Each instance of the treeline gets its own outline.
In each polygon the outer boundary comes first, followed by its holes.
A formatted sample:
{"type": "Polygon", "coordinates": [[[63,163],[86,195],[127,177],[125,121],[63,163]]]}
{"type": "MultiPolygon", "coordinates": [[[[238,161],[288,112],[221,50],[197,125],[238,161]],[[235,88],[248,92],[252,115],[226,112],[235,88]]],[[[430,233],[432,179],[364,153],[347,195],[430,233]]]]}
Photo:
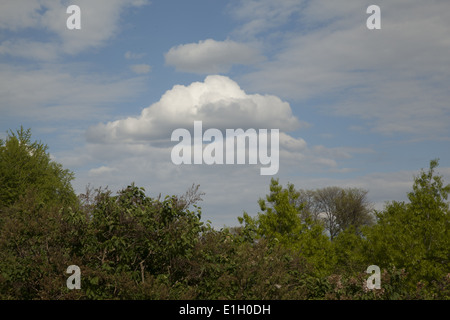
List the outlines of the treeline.
{"type": "Polygon", "coordinates": [[[312,190],[298,190],[291,183],[284,187],[272,178],[269,195],[259,201],[260,211],[257,215],[245,213],[238,218],[241,226],[217,230],[201,220],[201,209],[198,205],[203,195],[194,184],[185,194],[153,198],[146,195],[144,189],[132,184],[115,194],[108,190],[87,188],[85,193],[77,196],[70,185],[74,175],[51,159],[44,144],[32,141],[30,130],[21,129],[16,132],[9,132],[5,141],[0,140],[0,299],[450,299],[450,245],[448,196],[450,188],[435,171],[438,166],[438,160],[432,160],[428,169],[416,176],[407,202],[389,202],[382,211],[372,210],[365,190],[334,187],[312,190]],[[375,264],[381,268],[380,289],[368,289],[366,268],[375,264]],[[73,264],[81,269],[81,289],[69,289],[66,284],[68,277],[66,270],[73,264]]]}

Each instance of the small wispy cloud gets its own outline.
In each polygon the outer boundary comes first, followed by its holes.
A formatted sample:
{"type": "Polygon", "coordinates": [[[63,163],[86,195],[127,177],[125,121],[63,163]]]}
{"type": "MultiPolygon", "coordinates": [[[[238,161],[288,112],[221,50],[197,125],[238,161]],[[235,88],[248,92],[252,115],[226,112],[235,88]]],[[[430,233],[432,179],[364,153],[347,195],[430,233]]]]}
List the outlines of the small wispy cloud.
{"type": "Polygon", "coordinates": [[[135,60],[143,58],[146,54],[144,53],[136,53],[129,51],[127,51],[124,55],[125,59],[130,60],[135,60]]]}
{"type": "Polygon", "coordinates": [[[95,176],[109,174],[115,171],[117,171],[117,169],[105,166],[101,166],[101,167],[91,169],[88,174],[90,176],[95,176]]]}
{"type": "Polygon", "coordinates": [[[130,68],[134,73],[139,74],[146,74],[150,72],[151,70],[151,66],[147,64],[134,64],[136,65],[131,65],[130,68]]]}

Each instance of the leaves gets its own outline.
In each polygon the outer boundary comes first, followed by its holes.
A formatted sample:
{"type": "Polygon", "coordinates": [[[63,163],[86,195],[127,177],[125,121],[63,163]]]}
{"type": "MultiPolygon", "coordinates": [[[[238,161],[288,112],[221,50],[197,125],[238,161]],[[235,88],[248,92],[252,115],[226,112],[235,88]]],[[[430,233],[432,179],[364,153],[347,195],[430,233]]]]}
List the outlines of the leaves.
{"type": "Polygon", "coordinates": [[[153,198],[146,195],[146,190],[133,183],[115,194],[106,188],[88,189],[76,198],[70,184],[73,175],[59,164],[51,161],[45,145],[31,141],[31,132],[22,128],[0,143],[0,299],[448,299],[450,295],[450,262],[449,205],[447,201],[450,188],[437,173],[438,160],[431,160],[429,169],[416,176],[407,202],[390,202],[382,211],[375,211],[373,222],[366,190],[334,187],[312,190],[297,190],[292,183],[284,187],[275,179],[271,180],[268,195],[258,201],[260,211],[253,216],[246,212],[238,219],[241,226],[217,230],[201,220],[202,211],[198,204],[204,195],[194,183],[185,194],[153,198]],[[381,268],[381,290],[370,291],[365,285],[367,266],[374,264],[381,268]],[[81,270],[81,290],[69,290],[66,286],[68,265],[78,265],[81,270]]]}
{"type": "Polygon", "coordinates": [[[76,201],[76,196],[70,183],[74,176],[70,171],[63,169],[61,165],[51,160],[50,155],[47,153],[48,147],[40,142],[31,142],[31,129],[25,130],[22,127],[15,133],[11,131],[8,135],[7,139],[0,144],[0,206],[8,206],[12,205],[22,197],[26,196],[27,192],[32,192],[36,194],[36,201],[49,204],[63,203],[67,205],[74,205],[76,201]]]}
{"type": "Polygon", "coordinates": [[[449,210],[448,203],[445,201],[450,190],[450,185],[444,186],[440,175],[435,175],[435,169],[438,164],[438,160],[432,160],[428,172],[422,170],[421,174],[414,179],[413,191],[408,193],[409,203],[395,202],[389,203],[384,211],[377,213],[378,222],[373,228],[367,231],[367,238],[370,248],[370,252],[373,260],[381,264],[392,264],[407,271],[409,284],[412,288],[421,280],[429,282],[444,276],[450,269],[450,251],[449,210]]]}

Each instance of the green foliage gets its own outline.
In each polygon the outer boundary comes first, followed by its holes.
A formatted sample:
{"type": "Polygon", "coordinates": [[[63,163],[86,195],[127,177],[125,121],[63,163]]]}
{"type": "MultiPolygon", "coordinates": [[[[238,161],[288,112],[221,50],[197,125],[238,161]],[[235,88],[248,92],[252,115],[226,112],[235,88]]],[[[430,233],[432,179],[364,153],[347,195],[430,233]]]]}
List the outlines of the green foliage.
{"type": "Polygon", "coordinates": [[[342,273],[354,274],[359,272],[368,266],[364,247],[364,239],[356,232],[354,227],[350,227],[337,235],[332,244],[335,255],[336,261],[335,265],[337,272],[342,273]]]}
{"type": "Polygon", "coordinates": [[[394,266],[405,269],[408,275],[408,281],[410,288],[414,288],[418,282],[422,281],[427,284],[443,277],[450,272],[450,252],[449,209],[446,197],[450,191],[450,185],[444,186],[441,176],[435,174],[435,169],[438,165],[438,160],[432,160],[428,172],[422,170],[421,174],[414,179],[413,191],[408,194],[409,203],[399,202],[393,202],[387,205],[384,211],[377,213],[378,223],[367,232],[367,251],[373,262],[383,266],[394,266]]]}
{"type": "Polygon", "coordinates": [[[77,248],[71,246],[74,242],[67,241],[69,235],[77,230],[80,226],[64,219],[66,213],[62,208],[45,206],[35,200],[35,194],[30,192],[26,196],[21,198],[3,212],[3,221],[0,231],[0,298],[5,299],[59,299],[63,295],[67,298],[73,298],[77,296],[77,292],[67,292],[61,284],[65,283],[66,277],[64,273],[68,266],[79,261],[73,254],[77,248]]]}
{"type": "Polygon", "coordinates": [[[412,191],[408,193],[409,202],[391,202],[372,219],[365,190],[334,187],[312,190],[296,190],[292,183],[284,187],[274,178],[270,184],[270,193],[259,201],[260,212],[254,218],[246,212],[239,218],[240,227],[216,230],[201,221],[201,208],[197,206],[203,195],[195,184],[183,195],[152,198],[145,194],[145,190],[132,184],[115,194],[107,189],[88,189],[76,198],[70,184],[73,175],[51,160],[43,144],[31,141],[30,131],[21,129],[15,134],[11,132],[6,141],[0,141],[0,299],[340,299],[450,299],[450,262],[449,206],[447,199],[450,189],[435,172],[439,161],[431,160],[429,170],[421,172],[414,180],[412,191]],[[67,269],[72,264],[81,268],[81,290],[70,290],[66,287],[67,269]],[[381,289],[369,290],[366,284],[368,278],[367,267],[374,264],[381,268],[381,289]]]}
{"type": "Polygon", "coordinates": [[[76,196],[70,183],[73,178],[73,174],[70,171],[63,169],[62,165],[52,161],[50,156],[47,152],[48,147],[38,142],[32,142],[30,129],[26,130],[22,127],[15,133],[11,131],[8,135],[6,141],[0,140],[0,207],[12,205],[22,196],[24,196],[30,191],[36,194],[35,200],[45,204],[58,203],[62,203],[70,205],[74,204],[76,200],[76,196]]]}
{"type": "Polygon", "coordinates": [[[116,277],[120,279],[127,277],[136,284],[145,283],[150,277],[151,281],[164,279],[174,283],[182,280],[184,276],[184,265],[191,256],[200,234],[206,228],[200,220],[201,214],[200,207],[193,211],[185,209],[185,203],[175,196],[167,197],[163,200],[146,197],[144,189],[131,185],[114,196],[108,191],[98,190],[93,204],[92,213],[88,226],[88,233],[83,244],[83,256],[87,267],[91,270],[100,270],[112,277],[111,279],[103,274],[99,275],[94,275],[87,285],[90,298],[101,298],[102,288],[107,282],[112,296],[122,297],[127,294],[124,290],[119,291],[116,277]]]}
{"type": "Polygon", "coordinates": [[[283,188],[278,181],[272,178],[270,188],[270,194],[264,199],[258,201],[261,211],[255,219],[251,219],[246,212],[244,216],[239,218],[240,224],[245,222],[244,231],[246,235],[253,233],[256,239],[262,238],[267,240],[273,244],[277,244],[295,251],[316,267],[314,271],[318,274],[326,273],[334,265],[334,259],[331,244],[321,224],[302,213],[304,204],[298,204],[299,193],[297,192],[292,184],[288,184],[287,188],[283,188]]]}
{"type": "Polygon", "coordinates": [[[270,240],[278,241],[284,245],[292,245],[298,242],[299,236],[306,228],[306,227],[301,221],[298,216],[303,206],[297,206],[295,202],[297,195],[293,185],[291,184],[285,189],[279,184],[278,180],[272,179],[270,187],[270,194],[266,196],[266,200],[260,199],[258,203],[262,212],[258,216],[258,234],[270,240]]]}

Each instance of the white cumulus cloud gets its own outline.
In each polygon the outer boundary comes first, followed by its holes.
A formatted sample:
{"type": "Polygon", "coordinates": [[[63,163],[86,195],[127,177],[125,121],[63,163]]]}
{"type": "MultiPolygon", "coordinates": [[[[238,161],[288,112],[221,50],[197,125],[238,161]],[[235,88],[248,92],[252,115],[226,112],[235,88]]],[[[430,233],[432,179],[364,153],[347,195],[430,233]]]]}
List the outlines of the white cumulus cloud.
{"type": "Polygon", "coordinates": [[[208,77],[202,82],[195,82],[187,86],[177,85],[163,95],[159,101],[144,109],[140,116],[123,119],[94,126],[87,131],[88,141],[101,142],[121,141],[126,142],[151,141],[170,141],[170,133],[177,128],[192,128],[194,121],[203,121],[203,127],[223,129],[232,128],[278,129],[286,131],[294,130],[300,127],[302,123],[292,114],[290,104],[273,95],[247,94],[236,82],[225,76],[214,75],[208,77]]]}

